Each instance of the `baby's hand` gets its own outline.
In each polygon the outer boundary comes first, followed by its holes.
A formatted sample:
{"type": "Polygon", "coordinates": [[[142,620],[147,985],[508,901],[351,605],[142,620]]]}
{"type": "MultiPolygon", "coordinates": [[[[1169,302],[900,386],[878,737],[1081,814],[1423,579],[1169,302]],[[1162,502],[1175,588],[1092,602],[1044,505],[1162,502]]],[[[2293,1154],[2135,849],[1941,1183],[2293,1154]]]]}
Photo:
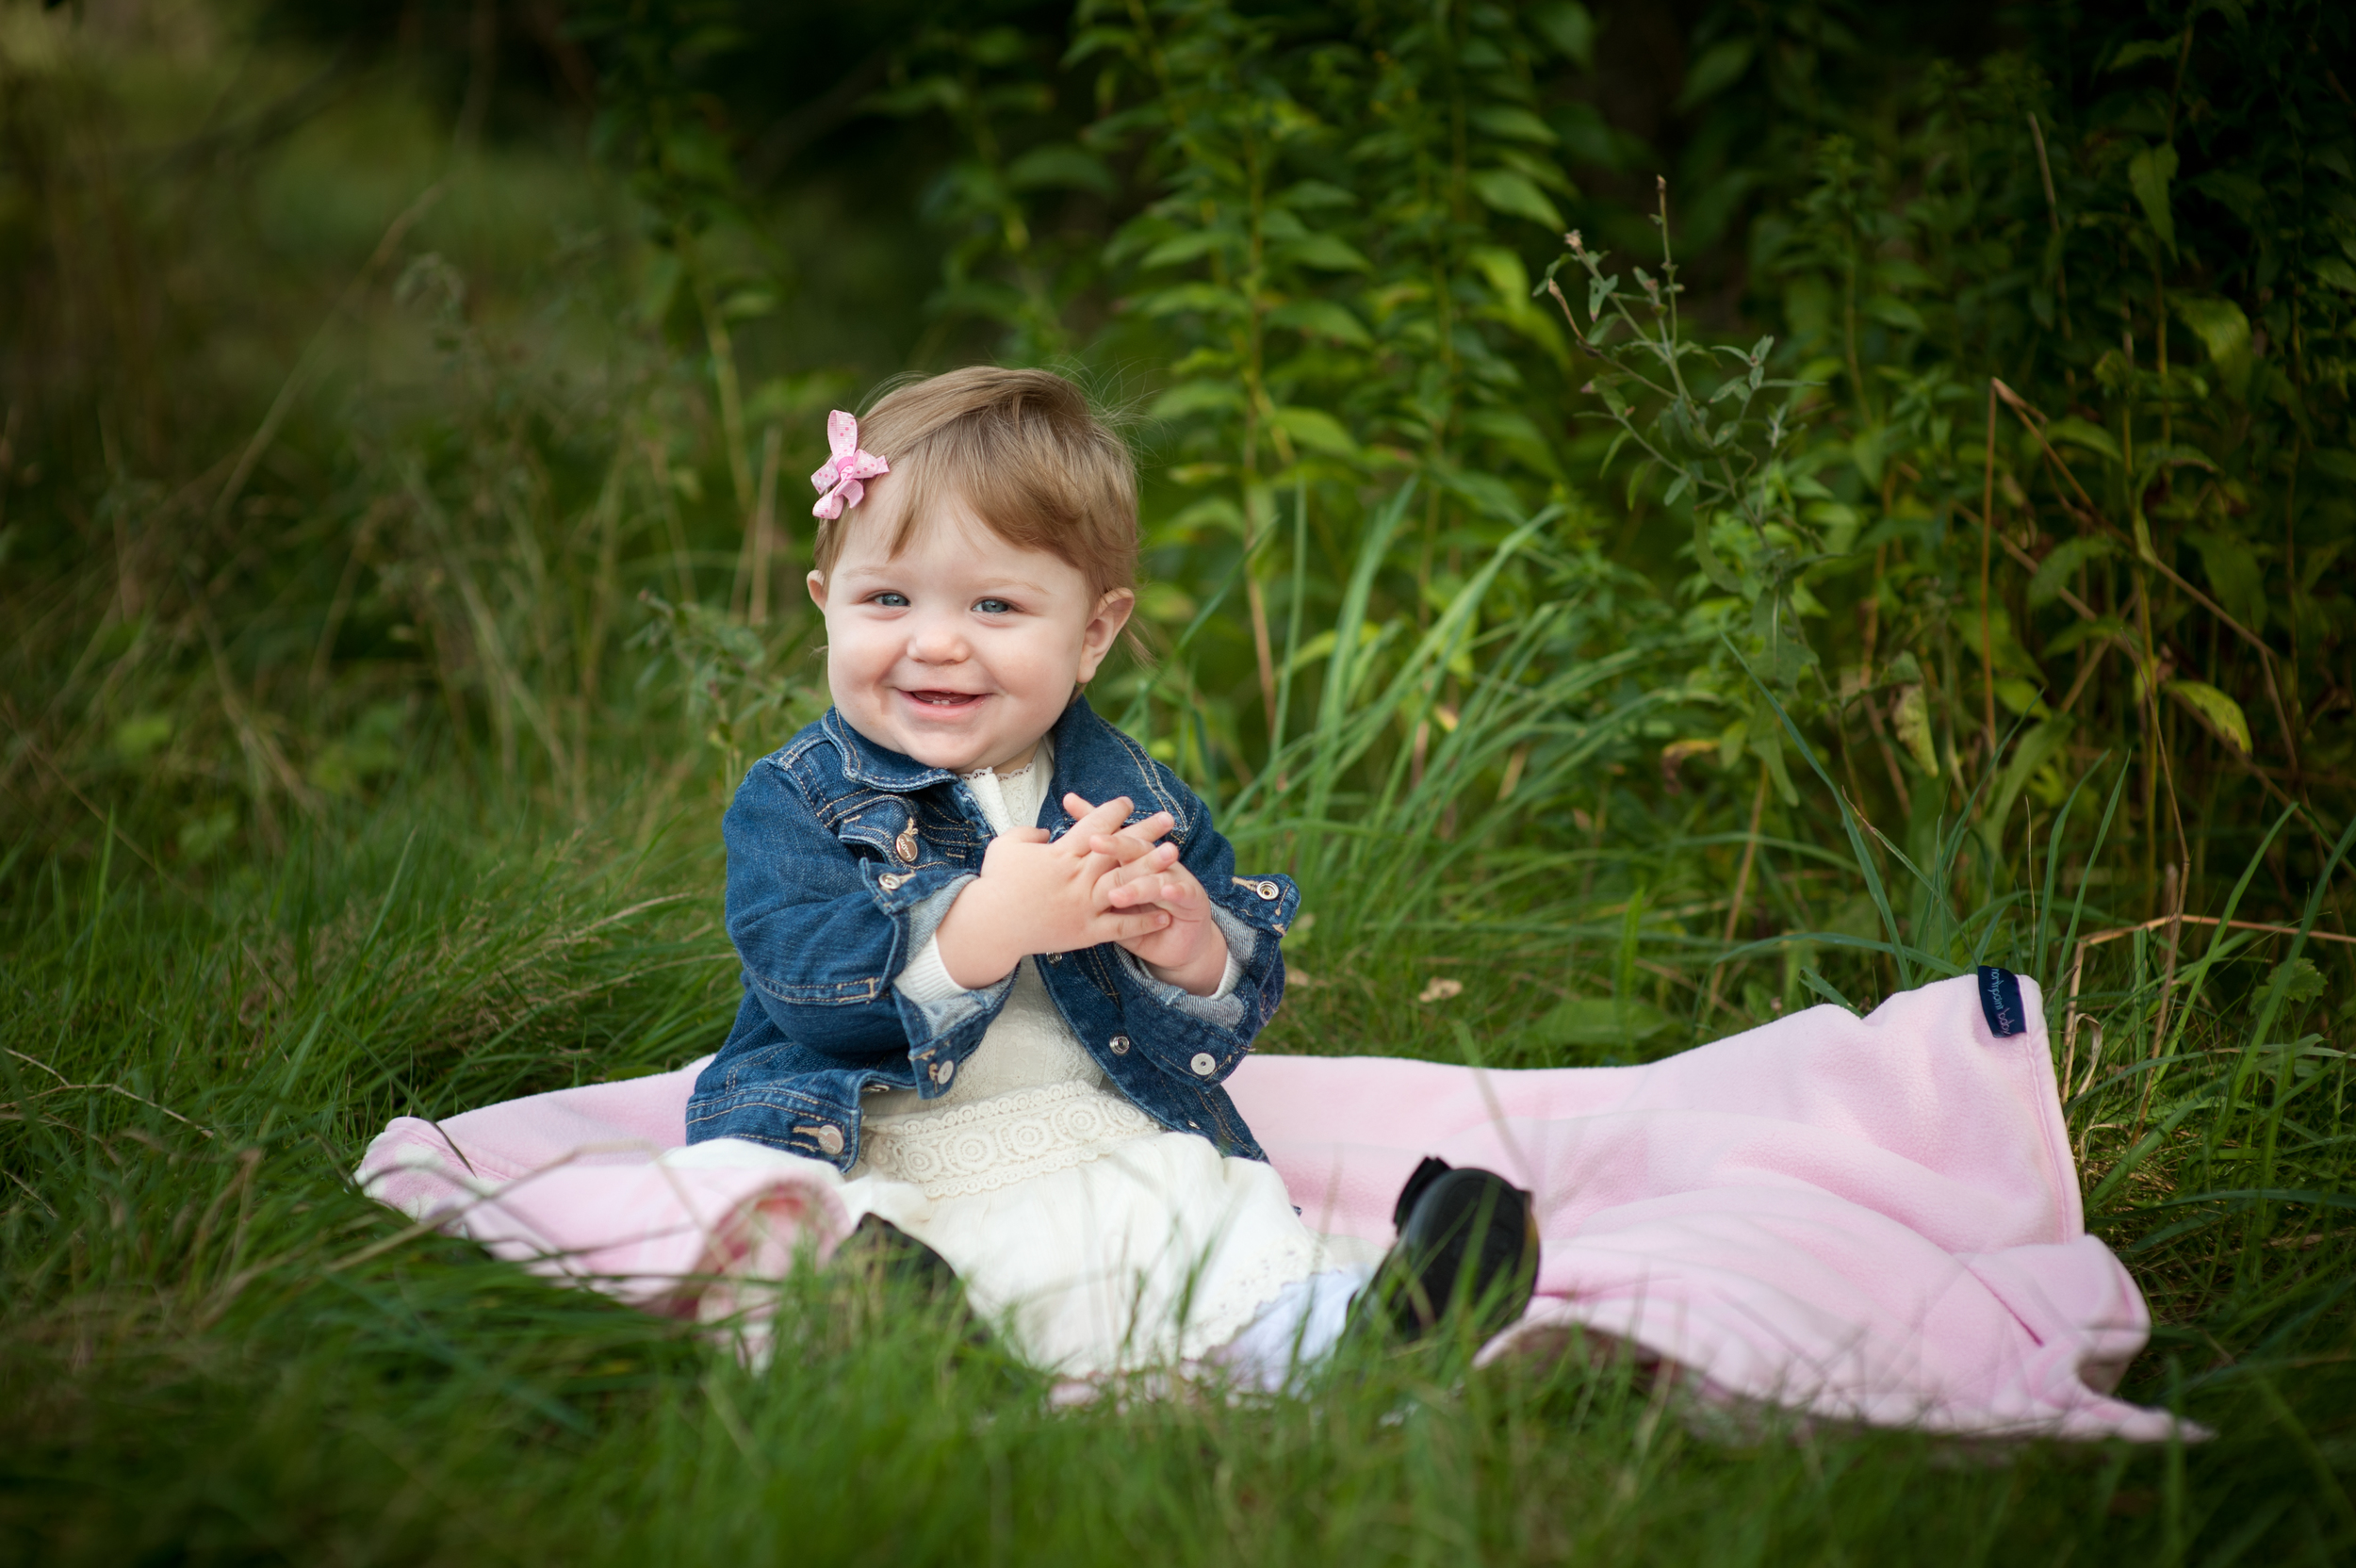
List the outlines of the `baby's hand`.
{"type": "Polygon", "coordinates": [[[940,956],[952,980],[970,989],[996,983],[1027,956],[1072,951],[1145,936],[1170,923],[1173,915],[1160,908],[1115,908],[1098,895],[1098,884],[1131,846],[1140,852],[1170,824],[1164,815],[1114,834],[1131,807],[1124,798],[1089,809],[1064,841],[1051,843],[1044,828],[1023,828],[999,836],[986,848],[980,878],[958,894],[937,931],[940,956]],[[1100,837],[1121,846],[1100,855],[1091,846],[1100,837]]]}
{"type": "Polygon", "coordinates": [[[1159,909],[1170,916],[1167,923],[1119,941],[1158,978],[1199,996],[1214,993],[1224,975],[1227,957],[1225,939],[1210,917],[1208,896],[1197,878],[1181,863],[1179,847],[1172,843],[1146,844],[1125,835],[1098,835],[1090,845],[1099,857],[1117,861],[1097,883],[1098,898],[1110,910],[1159,909]]]}

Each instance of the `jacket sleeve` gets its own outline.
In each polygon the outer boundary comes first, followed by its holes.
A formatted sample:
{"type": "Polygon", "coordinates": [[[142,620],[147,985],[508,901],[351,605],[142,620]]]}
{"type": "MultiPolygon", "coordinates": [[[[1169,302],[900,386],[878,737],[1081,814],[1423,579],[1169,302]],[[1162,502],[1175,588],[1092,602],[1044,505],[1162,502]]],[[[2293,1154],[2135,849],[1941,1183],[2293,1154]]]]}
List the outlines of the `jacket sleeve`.
{"type": "Polygon", "coordinates": [[[881,858],[863,856],[827,826],[789,771],[775,759],[763,759],[749,771],[723,821],[728,858],[727,926],[744,967],[746,988],[785,1036],[798,1045],[854,1063],[907,1054],[910,1040],[891,981],[926,939],[969,876],[936,870],[914,876],[890,876],[881,858]]]}
{"type": "Polygon", "coordinates": [[[1299,906],[1300,895],[1291,879],[1279,875],[1238,875],[1232,844],[1213,827],[1207,807],[1165,769],[1158,781],[1181,801],[1189,819],[1180,860],[1205,889],[1213,919],[1226,941],[1234,986],[1211,996],[1199,996],[1161,980],[1124,949],[1111,948],[1130,1032],[1145,1043],[1155,1065],[1191,1086],[1222,1082],[1242,1059],[1281,1002],[1284,982],[1280,942],[1299,906]]]}

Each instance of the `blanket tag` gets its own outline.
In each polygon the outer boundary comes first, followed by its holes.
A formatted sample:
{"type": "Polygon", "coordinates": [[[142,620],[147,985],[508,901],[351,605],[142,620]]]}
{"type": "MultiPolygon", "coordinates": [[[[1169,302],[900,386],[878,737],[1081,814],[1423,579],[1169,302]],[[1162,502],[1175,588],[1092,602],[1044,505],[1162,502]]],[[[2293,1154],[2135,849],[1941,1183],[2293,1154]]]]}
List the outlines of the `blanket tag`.
{"type": "Polygon", "coordinates": [[[1991,1034],[2000,1038],[2019,1036],[2025,1031],[2025,1015],[2018,977],[2011,972],[2001,967],[1982,965],[1977,970],[1980,1000],[1991,1034]]]}

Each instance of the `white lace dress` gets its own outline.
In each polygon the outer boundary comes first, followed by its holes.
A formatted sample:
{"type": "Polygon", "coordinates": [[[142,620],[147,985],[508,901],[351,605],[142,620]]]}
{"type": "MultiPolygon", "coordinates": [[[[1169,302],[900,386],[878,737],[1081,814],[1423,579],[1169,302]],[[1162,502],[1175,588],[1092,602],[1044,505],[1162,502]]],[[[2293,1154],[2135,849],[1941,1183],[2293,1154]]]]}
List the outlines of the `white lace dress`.
{"type": "MultiPolygon", "coordinates": [[[[957,1270],[975,1309],[996,1323],[1035,1365],[1080,1379],[1203,1359],[1232,1341],[1281,1295],[1337,1263],[1296,1215],[1281,1181],[1266,1163],[1221,1156],[1203,1136],[1166,1131],[1110,1085],[1060,1015],[1033,958],[1023,959],[1006,1004],[943,1094],[928,1102],[910,1089],[873,1094],[862,1108],[861,1158],[838,1189],[853,1218],[873,1212],[931,1246],[957,1270]]],[[[1052,766],[1044,748],[1029,766],[1014,773],[964,776],[996,832],[1037,822],[1052,766]]],[[[894,982],[924,1001],[957,991],[930,942],[894,982]]],[[[681,1150],[672,1163],[712,1164],[793,1156],[728,1138],[681,1150]]],[[[1235,979],[1232,958],[1222,994],[1235,979]]]]}

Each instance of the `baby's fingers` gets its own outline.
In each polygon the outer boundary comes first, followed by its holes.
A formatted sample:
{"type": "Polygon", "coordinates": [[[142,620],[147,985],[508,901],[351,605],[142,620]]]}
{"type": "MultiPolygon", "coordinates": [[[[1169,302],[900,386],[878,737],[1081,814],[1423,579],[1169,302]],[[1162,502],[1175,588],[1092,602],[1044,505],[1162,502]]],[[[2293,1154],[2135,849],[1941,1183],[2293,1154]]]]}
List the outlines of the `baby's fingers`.
{"type": "Polygon", "coordinates": [[[1189,887],[1184,879],[1150,872],[1133,876],[1124,876],[1104,893],[1104,902],[1112,907],[1132,908],[1151,904],[1170,907],[1185,906],[1188,901],[1189,887]]]}
{"type": "Polygon", "coordinates": [[[1159,908],[1190,916],[1202,903],[1202,889],[1182,875],[1153,875],[1115,889],[1107,901],[1116,908],[1135,908],[1142,904],[1153,904],[1159,908]]]}
{"type": "Polygon", "coordinates": [[[1128,867],[1148,857],[1159,854],[1164,849],[1170,850],[1174,858],[1175,846],[1167,845],[1157,846],[1147,841],[1132,837],[1125,831],[1115,834],[1096,834],[1088,841],[1091,853],[1107,858],[1120,866],[1128,867]]]}
{"type": "Polygon", "coordinates": [[[1167,811],[1159,811],[1136,823],[1121,827],[1118,835],[1150,844],[1161,840],[1174,825],[1174,818],[1167,811]]]}
{"type": "Polygon", "coordinates": [[[1073,811],[1077,820],[1064,841],[1077,853],[1086,854],[1096,835],[1112,833],[1125,819],[1132,803],[1125,797],[1116,797],[1100,805],[1091,806],[1076,793],[1067,793],[1064,803],[1066,809],[1073,811]]]}
{"type": "Polygon", "coordinates": [[[1095,852],[1115,861],[1124,877],[1167,868],[1177,860],[1179,853],[1177,845],[1166,842],[1158,845],[1132,838],[1124,833],[1113,835],[1098,835],[1091,841],[1090,848],[1095,852]]]}
{"type": "Polygon", "coordinates": [[[1174,858],[1174,849],[1161,845],[1126,865],[1116,865],[1103,874],[1095,885],[1095,894],[1100,907],[1108,905],[1130,906],[1153,901],[1151,892],[1129,896],[1121,896],[1131,885],[1157,881],[1174,858]]]}
{"type": "Polygon", "coordinates": [[[1098,917],[1096,928],[1104,934],[1098,939],[1125,942],[1148,936],[1168,927],[1172,918],[1167,911],[1151,907],[1128,913],[1107,912],[1098,917]]]}

